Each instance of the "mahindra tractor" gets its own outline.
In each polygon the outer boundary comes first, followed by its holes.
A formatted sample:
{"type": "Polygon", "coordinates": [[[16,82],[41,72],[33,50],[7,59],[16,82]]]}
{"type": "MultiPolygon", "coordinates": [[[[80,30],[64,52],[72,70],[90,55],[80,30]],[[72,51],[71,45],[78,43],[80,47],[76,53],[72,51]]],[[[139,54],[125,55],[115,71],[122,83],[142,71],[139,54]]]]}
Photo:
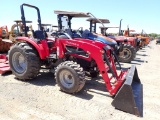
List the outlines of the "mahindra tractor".
{"type": "MultiPolygon", "coordinates": [[[[123,42],[119,42],[118,40],[118,42],[113,39],[109,37],[105,34],[104,35],[105,31],[105,28],[104,30],[105,26],[102,24],[106,23],[110,23],[108,19],[97,19],[95,16],[94,18],[90,18],[86,20],[90,22],[90,32],[95,34],[99,36],[97,40],[109,45],[114,48],[114,50],[118,57],[119,61],[124,62],[131,62],[134,58],[136,56],[131,53],[134,52],[134,48],[129,46],[130,45],[126,46],[123,42]],[[103,26],[101,30],[101,34],[96,34],[96,29],[97,23],[101,23],[103,26]],[[127,51],[128,49],[128,53],[127,51]]],[[[91,38],[89,34],[89,38],[94,39],[96,38],[93,37],[91,38]]]]}
{"type": "Polygon", "coordinates": [[[141,47],[144,47],[148,45],[150,41],[150,39],[148,35],[147,35],[143,29],[142,30],[141,34],[137,34],[137,36],[140,40],[141,38],[141,45],[140,43],[141,47]]]}
{"type": "MultiPolygon", "coordinates": [[[[113,58],[116,56],[110,46],[101,42],[88,39],[80,38],[74,38],[69,35],[67,30],[61,31],[57,31],[57,33],[54,33],[56,39],[54,40],[47,38],[44,30],[41,24],[41,18],[39,8],[35,6],[27,4],[23,4],[20,6],[21,10],[21,17],[24,29],[25,37],[19,36],[15,39],[22,41],[16,43],[10,48],[9,55],[9,64],[12,71],[16,78],[22,80],[30,80],[35,78],[39,73],[41,66],[45,67],[49,69],[53,72],[56,81],[62,92],[63,91],[70,94],[80,92],[84,86],[86,81],[85,76],[85,70],[92,71],[97,71],[101,74],[104,81],[106,85],[106,88],[114,99],[112,103],[113,106],[118,109],[139,116],[143,116],[143,86],[140,81],[136,67],[134,66],[127,70],[123,70],[117,71],[113,58]],[[29,37],[27,33],[28,30],[26,24],[24,10],[24,6],[36,9],[38,16],[38,30],[33,30],[33,37],[29,37]],[[112,75],[110,77],[108,73],[109,69],[112,75]],[[84,68],[84,63],[89,69],[84,68]]],[[[58,11],[56,12],[58,15],[66,16],[70,14],[70,18],[78,16],[82,16],[86,17],[89,14],[80,12],[74,12],[58,11]]]]}
{"type": "Polygon", "coordinates": [[[142,42],[143,42],[141,38],[137,36],[140,34],[136,33],[136,31],[134,30],[130,30],[128,25],[126,30],[121,30],[121,34],[124,36],[129,37],[135,39],[135,43],[133,45],[136,50],[137,51],[142,48],[142,42]],[[134,34],[135,33],[137,34],[134,34]]]}
{"type": "Polygon", "coordinates": [[[144,31],[143,29],[141,33],[139,33],[134,30],[129,30],[129,27],[128,30],[124,30],[124,35],[127,36],[125,35],[130,36],[132,36],[137,37],[139,41],[138,46],[138,48],[142,48],[148,45],[151,39],[144,31]]]}
{"type": "Polygon", "coordinates": [[[124,36],[123,34],[123,30],[121,30],[121,24],[122,18],[120,21],[120,26],[118,27],[100,27],[101,31],[102,34],[110,38],[114,39],[117,43],[118,45],[120,44],[124,44],[123,49],[123,51],[121,55],[122,57],[118,59],[121,61],[123,60],[121,58],[125,59],[125,62],[131,62],[136,56],[136,52],[138,49],[137,50],[138,39],[135,37],[124,36]],[[106,31],[108,28],[119,28],[119,32],[118,36],[115,36],[107,34],[106,31]]]}

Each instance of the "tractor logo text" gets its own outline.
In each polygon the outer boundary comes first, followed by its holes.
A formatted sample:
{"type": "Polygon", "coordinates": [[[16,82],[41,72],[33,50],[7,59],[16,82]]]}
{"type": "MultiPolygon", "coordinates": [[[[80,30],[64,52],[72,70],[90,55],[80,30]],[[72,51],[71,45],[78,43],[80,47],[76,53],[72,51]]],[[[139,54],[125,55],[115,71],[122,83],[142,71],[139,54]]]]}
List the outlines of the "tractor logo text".
{"type": "Polygon", "coordinates": [[[78,46],[80,45],[72,42],[67,41],[66,43],[70,45],[78,46]]]}

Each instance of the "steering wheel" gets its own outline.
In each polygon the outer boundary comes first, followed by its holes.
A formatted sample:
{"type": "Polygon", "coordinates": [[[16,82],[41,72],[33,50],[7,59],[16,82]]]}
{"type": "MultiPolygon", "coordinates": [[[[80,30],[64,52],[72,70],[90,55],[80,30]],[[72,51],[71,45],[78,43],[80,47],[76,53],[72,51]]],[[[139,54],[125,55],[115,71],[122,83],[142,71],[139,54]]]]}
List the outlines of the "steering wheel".
{"type": "Polygon", "coordinates": [[[76,30],[78,34],[82,35],[83,31],[83,27],[81,27],[76,30]]]}
{"type": "Polygon", "coordinates": [[[58,38],[60,37],[58,36],[64,35],[64,32],[60,31],[54,31],[56,32],[52,32],[51,36],[58,38]]]}

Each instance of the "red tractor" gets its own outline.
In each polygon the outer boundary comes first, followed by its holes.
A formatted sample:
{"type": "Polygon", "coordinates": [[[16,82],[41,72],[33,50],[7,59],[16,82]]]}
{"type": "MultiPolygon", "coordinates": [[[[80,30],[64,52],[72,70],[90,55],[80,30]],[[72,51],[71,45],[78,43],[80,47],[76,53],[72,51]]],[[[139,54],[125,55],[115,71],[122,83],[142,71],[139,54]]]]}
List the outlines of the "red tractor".
{"type": "Polygon", "coordinates": [[[121,41],[121,42],[109,37],[105,34],[104,34],[106,30],[106,29],[103,28],[107,28],[102,24],[106,23],[110,23],[111,22],[107,19],[99,19],[95,17],[96,18],[90,18],[86,20],[90,22],[90,32],[92,33],[96,33],[96,29],[97,23],[100,23],[104,26],[99,28],[101,28],[101,34],[98,35],[100,36],[104,36],[102,37],[106,39],[98,39],[98,41],[100,41],[104,43],[109,45],[114,48],[115,52],[117,55],[120,62],[130,62],[135,58],[135,54],[133,54],[135,51],[133,47],[129,45],[126,45],[126,43],[124,44],[125,43],[121,41]]]}
{"type": "Polygon", "coordinates": [[[122,57],[120,57],[119,60],[122,61],[124,59],[125,59],[125,62],[131,62],[136,56],[136,51],[138,50],[137,48],[138,42],[138,38],[135,37],[123,36],[123,30],[121,30],[121,24],[122,18],[120,21],[120,26],[118,27],[100,27],[101,31],[102,34],[110,38],[114,39],[117,43],[118,44],[124,44],[123,48],[122,57]],[[110,35],[106,34],[106,30],[109,28],[119,28],[119,35],[117,36],[110,35]],[[120,58],[124,58],[123,59],[122,59],[120,58]]]}
{"type": "MultiPolygon", "coordinates": [[[[59,31],[54,35],[56,36],[55,40],[51,40],[47,38],[45,32],[44,32],[41,24],[41,20],[39,8],[31,5],[26,4],[22,4],[20,8],[21,8],[21,14],[22,22],[24,27],[25,37],[17,37],[17,41],[18,40],[22,41],[16,43],[10,48],[9,55],[9,63],[12,71],[16,78],[23,80],[29,80],[35,78],[38,74],[41,66],[45,66],[53,71],[55,75],[55,79],[61,90],[67,93],[74,93],[78,92],[82,89],[86,82],[85,77],[85,72],[82,65],[80,61],[84,61],[90,69],[97,70],[101,74],[104,81],[105,81],[106,87],[110,94],[110,95],[114,97],[112,104],[115,108],[134,114],[138,116],[143,116],[143,98],[142,100],[143,95],[142,91],[143,91],[142,85],[138,76],[136,67],[134,66],[131,67],[130,70],[120,70],[120,72],[117,72],[116,67],[114,63],[113,57],[115,56],[111,47],[107,45],[100,42],[82,38],[73,38],[68,35],[66,31],[59,31]],[[27,33],[28,29],[26,25],[24,11],[23,6],[34,8],[37,10],[38,17],[38,21],[39,29],[34,31],[33,32],[33,38],[28,37],[27,33]],[[110,70],[112,75],[113,76],[109,77],[108,72],[110,70]]],[[[84,16],[89,15],[85,13],[71,12],[61,12],[63,16],[70,14],[70,17],[79,15],[84,16]]]]}

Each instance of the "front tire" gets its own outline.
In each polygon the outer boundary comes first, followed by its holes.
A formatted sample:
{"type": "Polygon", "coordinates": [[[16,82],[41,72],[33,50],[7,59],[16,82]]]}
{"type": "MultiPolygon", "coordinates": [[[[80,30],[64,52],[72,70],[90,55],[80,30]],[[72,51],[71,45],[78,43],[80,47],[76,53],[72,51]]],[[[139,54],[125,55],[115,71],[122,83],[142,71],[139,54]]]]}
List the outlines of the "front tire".
{"type": "Polygon", "coordinates": [[[57,66],[56,70],[55,71],[55,78],[57,83],[61,90],[67,93],[74,93],[78,92],[82,89],[85,84],[85,74],[82,67],[80,67],[80,65],[75,62],[71,61],[66,61],[57,66]]]}
{"type": "Polygon", "coordinates": [[[21,42],[19,42],[15,44],[10,48],[9,53],[9,64],[12,72],[16,77],[17,78],[21,80],[27,80],[35,78],[38,74],[40,69],[40,60],[38,55],[36,51],[32,46],[27,43],[21,42]]]}

